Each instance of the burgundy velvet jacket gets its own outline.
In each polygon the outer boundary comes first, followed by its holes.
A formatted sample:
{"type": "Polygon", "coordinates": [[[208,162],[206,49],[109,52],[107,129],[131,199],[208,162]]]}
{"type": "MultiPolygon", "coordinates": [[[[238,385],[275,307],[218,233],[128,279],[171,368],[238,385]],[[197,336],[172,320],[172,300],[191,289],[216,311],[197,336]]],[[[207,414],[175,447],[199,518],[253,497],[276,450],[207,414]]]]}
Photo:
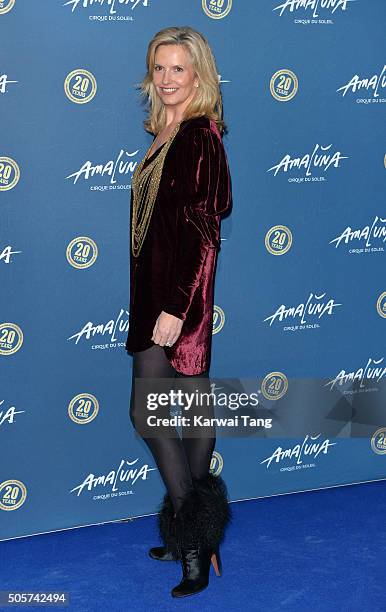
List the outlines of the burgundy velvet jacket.
{"type": "MultiPolygon", "coordinates": [[[[147,233],[139,257],[134,257],[130,251],[130,307],[129,330],[125,348],[130,353],[146,349],[155,344],[151,339],[156,321],[162,310],[184,320],[180,336],[172,347],[163,347],[172,366],[180,373],[191,375],[203,373],[210,365],[213,317],[214,279],[217,254],[220,249],[220,214],[228,210],[232,203],[231,182],[227,159],[220,134],[215,123],[204,116],[183,121],[165,159],[159,189],[147,233]]],[[[160,153],[159,148],[146,160],[146,164],[160,153]]],[[[132,216],[133,194],[131,194],[130,229],[132,216]]]]}

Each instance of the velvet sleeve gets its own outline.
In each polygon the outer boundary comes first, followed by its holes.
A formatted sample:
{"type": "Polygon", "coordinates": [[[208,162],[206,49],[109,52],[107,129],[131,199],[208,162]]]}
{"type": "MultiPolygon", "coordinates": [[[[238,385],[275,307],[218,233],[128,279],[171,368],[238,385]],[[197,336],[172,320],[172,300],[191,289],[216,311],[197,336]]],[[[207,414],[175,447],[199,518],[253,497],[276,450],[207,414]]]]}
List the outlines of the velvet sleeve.
{"type": "Polygon", "coordinates": [[[231,203],[231,191],[228,164],[220,134],[208,128],[193,128],[182,138],[179,152],[180,168],[177,188],[182,201],[178,211],[176,249],[174,270],[169,298],[163,310],[185,321],[185,319],[204,268],[208,249],[220,249],[220,214],[228,209],[231,203]]]}

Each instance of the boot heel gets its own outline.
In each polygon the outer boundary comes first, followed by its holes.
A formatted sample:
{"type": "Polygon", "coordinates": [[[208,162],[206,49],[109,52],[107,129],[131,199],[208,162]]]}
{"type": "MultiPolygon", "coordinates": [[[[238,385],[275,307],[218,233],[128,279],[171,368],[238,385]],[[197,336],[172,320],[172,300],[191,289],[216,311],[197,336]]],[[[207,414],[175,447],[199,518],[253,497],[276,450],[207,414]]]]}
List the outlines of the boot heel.
{"type": "Polygon", "coordinates": [[[186,496],[178,512],[175,520],[176,528],[176,543],[180,556],[183,576],[179,584],[172,589],[171,595],[178,598],[192,595],[200,592],[208,587],[211,564],[217,576],[221,575],[222,566],[219,550],[219,545],[223,537],[225,528],[230,521],[231,517],[230,507],[227,501],[227,495],[225,483],[220,476],[215,477],[209,472],[206,477],[201,479],[193,479],[194,490],[186,496]]]}
{"type": "Polygon", "coordinates": [[[219,552],[219,551],[218,547],[213,553],[211,556],[211,562],[213,566],[215,572],[217,576],[221,576],[222,570],[222,564],[219,552]]]}

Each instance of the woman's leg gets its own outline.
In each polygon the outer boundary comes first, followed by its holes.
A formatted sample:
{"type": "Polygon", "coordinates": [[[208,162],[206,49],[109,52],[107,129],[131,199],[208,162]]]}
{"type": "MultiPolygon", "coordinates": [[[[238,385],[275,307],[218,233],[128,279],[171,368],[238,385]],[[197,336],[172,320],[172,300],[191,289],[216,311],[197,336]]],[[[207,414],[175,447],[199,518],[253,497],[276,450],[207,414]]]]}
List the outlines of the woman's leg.
{"type": "Polygon", "coordinates": [[[180,373],[176,373],[176,387],[180,388],[195,400],[187,411],[183,409],[183,415],[190,417],[190,425],[187,427],[182,427],[182,439],[192,476],[195,479],[205,478],[209,472],[212,455],[215,445],[216,435],[214,426],[205,424],[205,419],[212,419],[214,414],[209,375],[208,370],[199,375],[192,375],[188,376],[180,373]],[[201,417],[201,421],[194,425],[194,417],[201,417]]]}
{"type": "Polygon", "coordinates": [[[133,365],[132,386],[130,408],[130,416],[134,427],[148,446],[152,453],[173,505],[175,513],[179,510],[184,500],[193,489],[192,479],[189,465],[183,443],[175,428],[165,426],[149,427],[147,423],[147,417],[151,415],[160,418],[170,418],[170,406],[159,406],[156,410],[150,411],[146,405],[146,393],[169,393],[172,388],[176,372],[168,360],[162,346],[154,345],[148,349],[133,353],[133,365]],[[136,388],[134,379],[154,379],[145,384],[141,380],[136,388]]]}

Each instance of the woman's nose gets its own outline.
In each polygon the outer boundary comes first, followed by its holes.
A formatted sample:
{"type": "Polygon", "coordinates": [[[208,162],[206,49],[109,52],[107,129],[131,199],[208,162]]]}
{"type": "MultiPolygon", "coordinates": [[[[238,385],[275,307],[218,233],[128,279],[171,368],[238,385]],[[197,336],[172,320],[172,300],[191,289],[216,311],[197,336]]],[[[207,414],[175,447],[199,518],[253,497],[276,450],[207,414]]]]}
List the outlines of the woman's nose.
{"type": "Polygon", "coordinates": [[[163,73],[162,83],[165,84],[167,84],[169,81],[169,72],[166,68],[163,73]]]}

